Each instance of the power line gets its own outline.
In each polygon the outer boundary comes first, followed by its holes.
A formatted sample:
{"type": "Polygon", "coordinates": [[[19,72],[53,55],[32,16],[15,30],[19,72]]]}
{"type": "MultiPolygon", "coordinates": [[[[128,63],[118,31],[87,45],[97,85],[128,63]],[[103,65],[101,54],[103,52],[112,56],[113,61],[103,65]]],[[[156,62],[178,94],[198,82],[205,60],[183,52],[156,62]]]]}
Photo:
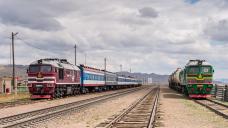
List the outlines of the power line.
{"type": "Polygon", "coordinates": [[[23,43],[33,48],[44,51],[48,51],[46,50],[45,50],[36,46],[31,45],[31,44],[26,41],[22,39],[17,37],[17,39],[21,40],[23,43]]]}
{"type": "MultiPolygon", "coordinates": [[[[36,49],[47,52],[55,53],[59,54],[59,52],[55,51],[50,51],[47,49],[46,49],[39,47],[33,45],[22,39],[18,37],[16,38],[22,41],[22,42],[28,46],[33,48],[36,49]]],[[[59,49],[54,49],[59,51],[63,50],[61,51],[66,51],[70,49],[61,49],[57,50],[59,49]]]]}
{"type": "MultiPolygon", "coordinates": [[[[68,51],[74,48],[75,56],[75,64],[77,64],[77,51],[83,51],[81,52],[85,54],[85,64],[84,62],[85,66],[87,62],[87,53],[82,49],[75,44],[72,48],[72,46],[68,48],[62,48],[61,46],[61,49],[52,49],[52,51],[48,50],[47,47],[44,48],[36,46],[32,44],[26,40],[19,37],[16,37],[16,39],[18,39],[26,45],[32,48],[37,50],[46,52],[50,53],[61,54],[61,56],[63,52],[64,56],[71,56],[72,54],[72,52],[68,51]]],[[[54,47],[54,44],[53,45],[54,47]]]]}

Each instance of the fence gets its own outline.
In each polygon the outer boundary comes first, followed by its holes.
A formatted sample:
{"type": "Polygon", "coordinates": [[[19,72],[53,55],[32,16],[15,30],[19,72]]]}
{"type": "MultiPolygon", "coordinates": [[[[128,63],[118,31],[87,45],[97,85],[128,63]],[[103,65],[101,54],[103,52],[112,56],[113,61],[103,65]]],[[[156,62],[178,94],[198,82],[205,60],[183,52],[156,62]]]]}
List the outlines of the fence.
{"type": "Polygon", "coordinates": [[[17,86],[17,92],[28,92],[28,87],[26,86],[17,86]]]}
{"type": "Polygon", "coordinates": [[[213,96],[217,99],[223,101],[228,101],[228,85],[216,84],[215,84],[211,92],[212,96],[213,96]]]}

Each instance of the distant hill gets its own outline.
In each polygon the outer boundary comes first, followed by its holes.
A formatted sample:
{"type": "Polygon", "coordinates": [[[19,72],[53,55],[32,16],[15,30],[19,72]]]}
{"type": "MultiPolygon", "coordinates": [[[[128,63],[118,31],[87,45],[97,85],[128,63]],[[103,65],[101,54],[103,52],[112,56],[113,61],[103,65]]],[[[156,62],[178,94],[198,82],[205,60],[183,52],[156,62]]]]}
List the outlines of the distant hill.
{"type": "Polygon", "coordinates": [[[117,74],[122,75],[133,76],[133,77],[141,79],[142,81],[146,83],[148,82],[148,77],[149,79],[152,78],[152,83],[155,83],[168,84],[168,79],[169,75],[161,75],[153,73],[147,74],[149,73],[138,73],[122,72],[117,72],[117,74]]]}
{"type": "MultiPolygon", "coordinates": [[[[15,68],[15,76],[16,76],[20,77],[24,79],[28,77],[27,76],[26,71],[28,66],[22,65],[16,65],[15,68]]],[[[0,65],[0,77],[11,77],[12,75],[12,65],[0,65]]]]}
{"type": "MultiPolygon", "coordinates": [[[[148,74],[146,73],[138,73],[122,72],[117,72],[117,74],[122,75],[130,76],[141,79],[143,81],[146,83],[148,82],[148,78],[152,78],[152,82],[154,83],[158,83],[167,84],[168,82],[168,75],[161,75],[153,73],[148,74]]],[[[26,71],[28,67],[27,65],[16,65],[15,68],[16,76],[18,76],[24,79],[28,78],[27,77],[26,71]]],[[[3,76],[10,77],[12,76],[12,65],[0,65],[0,77],[5,77],[3,76]]]]}
{"type": "Polygon", "coordinates": [[[213,81],[215,84],[228,84],[228,79],[217,79],[213,81]]]}

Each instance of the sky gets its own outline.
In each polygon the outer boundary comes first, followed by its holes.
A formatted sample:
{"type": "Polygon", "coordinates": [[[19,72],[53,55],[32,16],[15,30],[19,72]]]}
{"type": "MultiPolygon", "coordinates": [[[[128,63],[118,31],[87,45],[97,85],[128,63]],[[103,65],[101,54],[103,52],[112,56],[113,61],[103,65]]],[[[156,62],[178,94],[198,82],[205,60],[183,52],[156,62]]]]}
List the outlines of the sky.
{"type": "Polygon", "coordinates": [[[19,32],[15,37],[15,60],[16,64],[20,64],[27,65],[36,60],[42,58],[65,58],[74,64],[74,45],[77,44],[77,64],[85,64],[86,57],[86,65],[98,68],[104,68],[104,58],[107,57],[107,70],[114,71],[120,71],[120,65],[122,65],[122,70],[136,72],[165,74],[169,74],[179,67],[184,67],[188,60],[193,59],[204,59],[213,65],[215,70],[215,79],[228,78],[228,0],[133,0],[37,0],[0,0],[0,64],[11,64],[10,58],[11,32],[19,32]]]}

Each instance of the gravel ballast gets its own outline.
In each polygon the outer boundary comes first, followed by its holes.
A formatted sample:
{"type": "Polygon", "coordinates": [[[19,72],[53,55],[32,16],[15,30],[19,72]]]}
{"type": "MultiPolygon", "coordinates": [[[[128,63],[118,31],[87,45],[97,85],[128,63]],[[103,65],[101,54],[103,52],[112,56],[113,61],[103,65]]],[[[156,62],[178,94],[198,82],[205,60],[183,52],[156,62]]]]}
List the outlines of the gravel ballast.
{"type": "Polygon", "coordinates": [[[94,105],[91,106],[87,108],[74,113],[69,114],[63,117],[58,118],[45,123],[39,125],[38,127],[41,128],[93,128],[110,117],[115,115],[119,113],[123,110],[129,106],[134,102],[140,98],[144,95],[150,90],[146,89],[143,89],[143,90],[126,95],[118,98],[107,101],[106,102],[94,105]]]}

